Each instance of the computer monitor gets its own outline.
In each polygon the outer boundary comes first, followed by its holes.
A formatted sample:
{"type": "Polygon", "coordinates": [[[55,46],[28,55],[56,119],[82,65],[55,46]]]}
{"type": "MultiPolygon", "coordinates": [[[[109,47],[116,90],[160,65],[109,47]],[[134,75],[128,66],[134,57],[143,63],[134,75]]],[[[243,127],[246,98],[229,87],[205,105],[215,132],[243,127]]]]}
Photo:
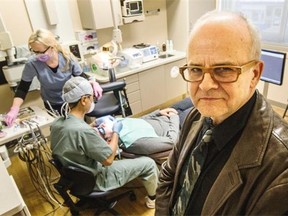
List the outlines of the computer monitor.
{"type": "Polygon", "coordinates": [[[282,85],[283,79],[284,69],[285,67],[286,53],[282,52],[268,50],[262,49],[261,54],[261,58],[264,62],[264,70],[260,79],[266,82],[271,83],[278,85],[282,85]]]}

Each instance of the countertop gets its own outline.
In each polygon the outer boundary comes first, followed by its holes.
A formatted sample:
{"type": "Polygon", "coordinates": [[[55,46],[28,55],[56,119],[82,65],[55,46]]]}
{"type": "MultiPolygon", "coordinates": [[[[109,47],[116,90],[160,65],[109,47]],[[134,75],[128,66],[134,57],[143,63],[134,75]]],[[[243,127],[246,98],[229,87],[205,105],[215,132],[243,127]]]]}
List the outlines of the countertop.
{"type": "MultiPolygon", "coordinates": [[[[54,120],[54,118],[45,111],[40,108],[36,106],[32,106],[30,107],[35,113],[35,115],[32,115],[31,118],[27,118],[27,120],[32,120],[30,121],[34,122],[32,128],[36,128],[36,123],[42,129],[46,127],[49,127],[54,120]]],[[[23,134],[31,132],[28,126],[24,127],[20,127],[15,121],[11,127],[7,127],[1,130],[5,132],[6,132],[7,135],[4,137],[0,138],[0,146],[10,141],[18,138],[22,136],[23,134]]]]}
{"type": "MultiPolygon", "coordinates": [[[[153,68],[159,66],[173,62],[179,60],[186,58],[186,53],[184,52],[178,51],[174,51],[172,56],[164,58],[160,58],[144,63],[140,66],[136,68],[131,69],[128,67],[118,72],[116,67],[116,77],[117,79],[121,78],[134,74],[153,68]]],[[[109,82],[108,73],[106,74],[108,75],[103,75],[103,71],[100,73],[87,72],[87,75],[91,76],[95,78],[97,82],[102,83],[104,83],[109,82]]],[[[163,53],[160,53],[160,55],[163,55],[163,53]]]]}

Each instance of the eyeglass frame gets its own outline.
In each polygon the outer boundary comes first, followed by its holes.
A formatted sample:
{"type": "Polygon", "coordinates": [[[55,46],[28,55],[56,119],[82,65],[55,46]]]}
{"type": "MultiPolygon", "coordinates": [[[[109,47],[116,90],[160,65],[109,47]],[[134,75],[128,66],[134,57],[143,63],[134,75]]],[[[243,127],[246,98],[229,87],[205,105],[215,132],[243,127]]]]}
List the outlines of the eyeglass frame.
{"type": "MultiPolygon", "coordinates": [[[[233,65],[220,65],[209,67],[198,66],[196,65],[187,66],[187,64],[186,64],[183,66],[179,67],[179,72],[184,80],[187,82],[191,82],[191,83],[195,82],[199,82],[203,81],[205,73],[209,73],[212,79],[220,83],[232,83],[237,81],[239,77],[239,75],[243,73],[243,68],[247,67],[258,62],[257,60],[252,60],[239,66],[233,65]],[[235,80],[231,81],[218,81],[216,77],[215,79],[213,68],[214,70],[216,68],[231,68],[236,69],[238,70],[237,75],[235,80]],[[202,70],[202,74],[201,79],[193,81],[186,79],[184,73],[185,69],[186,70],[190,68],[195,68],[200,69],[202,70]]],[[[223,73],[225,73],[224,71],[223,73]]]]}
{"type": "Polygon", "coordinates": [[[35,51],[31,48],[30,47],[30,52],[32,52],[37,55],[44,54],[49,50],[50,47],[51,49],[51,46],[48,46],[45,50],[41,52],[42,51],[35,51]]]}

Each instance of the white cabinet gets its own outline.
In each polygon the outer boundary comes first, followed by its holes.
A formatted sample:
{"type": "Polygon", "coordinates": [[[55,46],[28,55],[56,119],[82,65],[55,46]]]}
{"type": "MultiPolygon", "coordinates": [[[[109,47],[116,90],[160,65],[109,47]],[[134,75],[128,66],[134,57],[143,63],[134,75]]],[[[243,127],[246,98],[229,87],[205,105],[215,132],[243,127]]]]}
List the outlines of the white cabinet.
{"type": "Polygon", "coordinates": [[[156,107],[170,100],[182,95],[186,93],[187,89],[187,84],[179,74],[175,79],[170,76],[170,71],[173,66],[181,66],[185,63],[185,59],[181,60],[175,61],[170,63],[159,66],[139,73],[139,81],[141,98],[142,110],[144,111],[153,107],[156,107]]]}
{"type": "Polygon", "coordinates": [[[165,87],[164,70],[164,66],[162,65],[139,73],[139,81],[141,96],[142,110],[144,111],[150,108],[163,103],[165,102],[165,87]]]}
{"type": "Polygon", "coordinates": [[[122,17],[120,1],[118,0],[112,0],[110,3],[110,0],[77,0],[79,12],[81,20],[82,26],[85,29],[101,29],[111,27],[115,26],[114,25],[112,10],[113,6],[114,15],[116,23],[114,24],[118,26],[123,24],[122,23],[122,17]],[[111,4],[112,1],[112,5],[111,4]]]}
{"type": "Polygon", "coordinates": [[[130,106],[132,110],[132,113],[135,114],[142,112],[141,98],[140,94],[139,81],[138,74],[134,74],[124,78],[126,82],[126,91],[130,106]]]}
{"type": "Polygon", "coordinates": [[[183,80],[181,74],[178,74],[178,76],[174,78],[171,77],[170,72],[172,68],[172,67],[177,66],[179,67],[184,65],[186,63],[186,59],[182,59],[175,62],[169,63],[164,65],[165,81],[165,100],[167,101],[171,99],[175,98],[187,92],[187,82],[183,80]]]}
{"type": "Polygon", "coordinates": [[[15,215],[20,215],[31,216],[31,215],[25,203],[15,182],[13,177],[9,175],[8,171],[6,169],[2,160],[2,157],[0,157],[0,177],[1,181],[0,194],[0,215],[4,216],[15,215]]]}

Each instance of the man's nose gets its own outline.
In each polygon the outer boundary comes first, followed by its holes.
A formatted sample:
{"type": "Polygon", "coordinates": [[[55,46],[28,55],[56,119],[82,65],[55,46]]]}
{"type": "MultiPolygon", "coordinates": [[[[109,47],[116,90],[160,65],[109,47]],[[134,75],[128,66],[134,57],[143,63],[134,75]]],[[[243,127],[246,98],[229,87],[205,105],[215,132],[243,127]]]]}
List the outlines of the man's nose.
{"type": "Polygon", "coordinates": [[[204,91],[208,91],[210,89],[214,88],[218,88],[218,82],[213,79],[212,75],[208,72],[206,72],[205,74],[204,72],[203,79],[200,84],[199,87],[200,88],[204,91]]]}

